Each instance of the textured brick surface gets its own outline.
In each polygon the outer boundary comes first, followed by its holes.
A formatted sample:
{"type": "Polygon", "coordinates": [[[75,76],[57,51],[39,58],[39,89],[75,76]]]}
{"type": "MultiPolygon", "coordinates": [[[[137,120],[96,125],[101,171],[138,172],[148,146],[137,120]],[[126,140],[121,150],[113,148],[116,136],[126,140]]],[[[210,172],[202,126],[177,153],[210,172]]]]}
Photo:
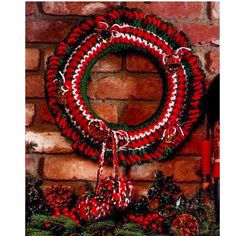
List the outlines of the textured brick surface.
{"type": "Polygon", "coordinates": [[[64,39],[67,35],[72,25],[74,25],[73,23],[69,21],[45,20],[27,20],[26,23],[26,42],[58,42],[64,39]]]}
{"type": "Polygon", "coordinates": [[[219,51],[211,51],[206,54],[206,61],[207,59],[206,69],[211,73],[215,73],[213,74],[219,73],[220,69],[220,65],[219,62],[220,58],[219,51]]]}
{"type": "Polygon", "coordinates": [[[218,2],[210,2],[209,5],[210,3],[209,18],[212,20],[219,20],[220,16],[220,3],[218,2]]]}
{"type": "Polygon", "coordinates": [[[39,104],[39,108],[38,106],[39,112],[39,116],[40,120],[42,123],[46,123],[55,124],[55,122],[54,118],[49,110],[49,109],[46,103],[42,103],[44,104],[39,104]]]}
{"type": "Polygon", "coordinates": [[[26,48],[26,68],[27,70],[31,70],[35,71],[39,69],[40,57],[40,53],[39,49],[35,48],[26,48]]]}
{"type": "Polygon", "coordinates": [[[194,158],[188,157],[186,157],[181,160],[175,162],[173,171],[174,179],[177,182],[199,182],[201,181],[201,177],[197,175],[197,171],[199,166],[200,157],[192,157],[194,158]]]}
{"type": "Polygon", "coordinates": [[[25,170],[28,172],[33,175],[37,175],[38,174],[39,166],[39,161],[40,161],[39,157],[30,155],[27,154],[25,158],[25,170]]]}
{"type": "Polygon", "coordinates": [[[183,145],[178,149],[177,154],[182,155],[201,155],[201,149],[199,148],[201,145],[201,144],[205,137],[204,133],[199,133],[194,131],[194,132],[190,134],[190,135],[183,145]]]}
{"type": "Polygon", "coordinates": [[[219,38],[219,26],[217,25],[202,24],[198,23],[200,24],[176,24],[176,25],[179,30],[183,30],[187,35],[192,43],[193,44],[201,44],[199,45],[206,44],[210,44],[211,41],[218,40],[219,38]]]}
{"type": "Polygon", "coordinates": [[[186,197],[192,197],[196,195],[199,190],[201,186],[201,184],[199,183],[177,183],[177,184],[180,188],[182,192],[183,192],[186,197]]]}
{"type": "Polygon", "coordinates": [[[161,83],[160,79],[155,78],[151,77],[143,79],[144,78],[130,77],[132,76],[122,77],[118,77],[113,76],[109,77],[106,77],[99,80],[93,80],[89,83],[88,88],[88,96],[91,98],[99,98],[106,99],[104,98],[119,99],[142,99],[147,100],[154,99],[159,100],[161,95],[160,90],[161,83]]]}
{"type": "Polygon", "coordinates": [[[138,200],[143,196],[147,196],[147,194],[149,190],[152,185],[152,183],[148,182],[133,182],[134,187],[133,188],[133,192],[132,197],[134,200],[138,200]]]}
{"type": "Polygon", "coordinates": [[[27,75],[26,78],[26,97],[31,98],[43,98],[45,96],[44,93],[44,82],[43,75],[27,75]]]}
{"type": "Polygon", "coordinates": [[[117,123],[118,121],[118,111],[116,106],[112,104],[102,103],[93,103],[92,106],[93,109],[100,117],[108,122],[117,123]]]}
{"type": "Polygon", "coordinates": [[[37,132],[27,131],[25,137],[26,141],[34,141],[37,145],[36,149],[35,147],[35,152],[42,153],[68,153],[72,152],[72,150],[70,142],[59,133],[61,132],[37,132]]]}
{"type": "MultiPolygon", "coordinates": [[[[97,175],[98,163],[89,160],[84,158],[81,158],[76,155],[74,156],[65,156],[61,157],[57,156],[53,157],[46,157],[44,160],[44,167],[43,172],[44,178],[48,179],[69,180],[88,180],[95,181],[97,177],[97,175]]],[[[113,173],[113,169],[109,166],[105,166],[104,169],[104,175],[112,174],[113,173]]],[[[122,176],[123,170],[124,169],[120,168],[120,172],[122,176]]]]}
{"type": "Polygon", "coordinates": [[[113,54],[109,54],[97,62],[94,66],[92,70],[92,72],[119,72],[121,70],[122,66],[122,60],[121,56],[120,56],[113,54]]]}
{"type": "Polygon", "coordinates": [[[142,9],[144,13],[149,14],[155,14],[159,16],[159,17],[168,18],[180,18],[197,19],[202,18],[201,15],[203,4],[202,2],[128,2],[127,5],[129,7],[138,8],[142,9]]]}
{"type": "Polygon", "coordinates": [[[197,174],[196,168],[198,164],[198,160],[199,161],[197,157],[175,157],[174,159],[168,160],[161,162],[156,161],[152,163],[149,163],[141,165],[142,166],[137,165],[132,167],[129,173],[130,177],[132,180],[141,181],[153,181],[154,179],[154,175],[156,170],[160,170],[166,175],[174,175],[174,180],[177,182],[199,182],[200,180],[199,176],[197,174]]]}
{"type": "Polygon", "coordinates": [[[118,4],[117,3],[109,2],[45,2],[42,4],[43,10],[43,12],[47,14],[58,15],[80,15],[84,16],[96,14],[101,14],[106,12],[109,8],[113,7],[118,4]]]}
{"type": "Polygon", "coordinates": [[[32,15],[35,14],[36,10],[36,2],[25,2],[25,12],[26,16],[32,15]]]}
{"type": "Polygon", "coordinates": [[[128,104],[124,107],[122,117],[123,117],[122,122],[123,123],[129,125],[136,125],[141,123],[145,121],[153,115],[157,109],[159,104],[159,101],[155,102],[157,103],[152,104],[136,103],[132,103],[128,104]]]}
{"type": "Polygon", "coordinates": [[[25,109],[25,126],[30,126],[32,122],[35,115],[35,105],[33,104],[26,104],[25,109]]]}
{"type": "Polygon", "coordinates": [[[156,72],[158,71],[157,67],[149,58],[144,55],[141,55],[137,53],[128,53],[126,59],[126,68],[128,71],[139,72],[156,72]]]}

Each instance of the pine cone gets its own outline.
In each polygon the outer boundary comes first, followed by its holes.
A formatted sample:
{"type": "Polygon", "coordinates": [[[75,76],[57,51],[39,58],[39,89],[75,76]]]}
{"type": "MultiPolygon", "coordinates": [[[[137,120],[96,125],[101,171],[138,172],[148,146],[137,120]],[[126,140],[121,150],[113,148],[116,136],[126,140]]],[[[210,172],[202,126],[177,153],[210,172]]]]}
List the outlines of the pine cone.
{"type": "Polygon", "coordinates": [[[159,200],[157,199],[152,199],[149,203],[149,208],[152,210],[157,210],[159,208],[160,204],[159,200]]]}
{"type": "Polygon", "coordinates": [[[181,236],[195,236],[199,230],[199,226],[198,222],[196,218],[190,214],[180,214],[173,220],[172,224],[172,228],[177,229],[181,236]]]}
{"type": "Polygon", "coordinates": [[[54,185],[47,188],[45,194],[45,198],[48,205],[52,208],[57,208],[61,209],[68,206],[70,203],[72,199],[73,192],[71,187],[67,186],[58,185],[54,185]]]}

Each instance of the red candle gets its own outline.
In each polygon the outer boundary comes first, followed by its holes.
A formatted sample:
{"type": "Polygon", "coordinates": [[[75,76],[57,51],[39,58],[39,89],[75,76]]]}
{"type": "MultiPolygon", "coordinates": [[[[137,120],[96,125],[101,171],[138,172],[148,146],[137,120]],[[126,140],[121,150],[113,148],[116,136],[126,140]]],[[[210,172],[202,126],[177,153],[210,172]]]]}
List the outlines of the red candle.
{"type": "Polygon", "coordinates": [[[202,143],[202,173],[203,175],[208,174],[212,173],[211,172],[211,141],[209,140],[204,140],[202,143]]]}
{"type": "Polygon", "coordinates": [[[220,177],[220,164],[219,159],[217,159],[214,164],[213,169],[213,176],[216,180],[217,179],[220,177]]]}
{"type": "Polygon", "coordinates": [[[214,158],[213,173],[213,177],[217,179],[218,178],[220,177],[220,126],[219,122],[217,122],[214,127],[213,134],[213,154],[214,158]]]}

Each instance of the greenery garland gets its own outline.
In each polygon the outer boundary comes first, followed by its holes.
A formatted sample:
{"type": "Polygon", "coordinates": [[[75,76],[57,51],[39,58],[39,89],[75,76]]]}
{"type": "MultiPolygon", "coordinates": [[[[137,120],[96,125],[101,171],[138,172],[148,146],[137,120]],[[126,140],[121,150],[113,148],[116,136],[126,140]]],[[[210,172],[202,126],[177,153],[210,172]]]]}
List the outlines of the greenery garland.
{"type": "MultiPolygon", "coordinates": [[[[98,236],[103,235],[107,236],[111,235],[128,236],[145,236],[178,235],[219,236],[219,226],[216,222],[215,217],[214,199],[213,190],[210,188],[206,191],[201,190],[194,196],[186,198],[178,186],[173,181],[173,176],[164,176],[162,172],[158,171],[155,175],[155,180],[148,193],[147,197],[143,197],[137,201],[132,201],[126,209],[114,211],[111,215],[95,220],[85,221],[81,220],[79,214],[75,218],[64,210],[60,210],[58,215],[53,206],[52,201],[48,201],[48,196],[42,197],[38,195],[34,195],[34,200],[29,193],[32,192],[41,192],[41,180],[36,181],[34,177],[27,175],[27,189],[31,189],[26,196],[26,236],[40,235],[61,236],[98,236]],[[33,212],[31,210],[43,205],[45,206],[38,211],[33,212]]],[[[56,186],[49,187],[50,193],[54,188],[55,198],[55,205],[63,199],[63,207],[68,208],[71,213],[76,206],[75,199],[70,199],[64,206],[66,193],[62,196],[60,193],[64,186],[56,186]]],[[[68,186],[64,188],[68,190],[68,186]]],[[[77,196],[78,200],[81,197],[77,196]]]]}

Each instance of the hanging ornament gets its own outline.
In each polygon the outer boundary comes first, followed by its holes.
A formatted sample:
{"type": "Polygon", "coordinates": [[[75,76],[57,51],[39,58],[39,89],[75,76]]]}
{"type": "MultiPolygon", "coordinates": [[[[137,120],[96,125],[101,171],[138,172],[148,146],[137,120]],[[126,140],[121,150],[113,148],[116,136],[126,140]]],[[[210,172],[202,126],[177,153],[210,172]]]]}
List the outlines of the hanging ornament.
{"type": "Polygon", "coordinates": [[[103,121],[99,120],[95,120],[89,124],[89,132],[93,135],[94,139],[102,143],[102,150],[99,159],[99,167],[97,173],[97,183],[96,187],[95,196],[87,193],[77,201],[77,212],[82,220],[95,220],[109,215],[115,210],[119,209],[124,210],[128,205],[131,201],[132,189],[133,187],[130,181],[125,177],[120,177],[119,170],[118,162],[117,151],[119,145],[124,148],[129,140],[128,139],[125,131],[113,131],[107,127],[103,121]],[[114,176],[103,177],[104,158],[105,159],[104,155],[107,148],[109,144],[111,145],[113,157],[113,168],[114,176]]]}

